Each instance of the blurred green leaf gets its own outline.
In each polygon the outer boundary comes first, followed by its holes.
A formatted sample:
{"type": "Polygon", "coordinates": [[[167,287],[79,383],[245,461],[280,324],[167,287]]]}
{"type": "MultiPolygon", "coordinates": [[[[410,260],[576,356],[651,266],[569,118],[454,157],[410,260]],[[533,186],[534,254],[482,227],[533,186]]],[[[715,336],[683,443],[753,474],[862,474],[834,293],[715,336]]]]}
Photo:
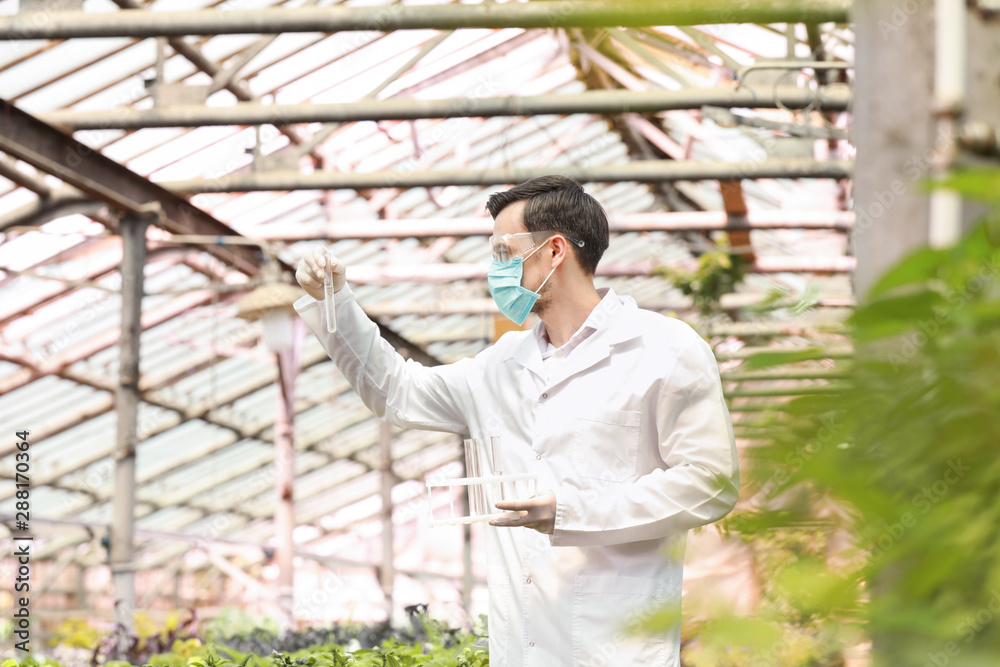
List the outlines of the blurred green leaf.
{"type": "Polygon", "coordinates": [[[888,290],[915,283],[922,283],[937,277],[937,271],[943,259],[949,255],[949,250],[943,250],[921,247],[907,255],[890,271],[882,275],[869,290],[869,298],[878,298],[888,290]]]}
{"type": "MultiPolygon", "coordinates": [[[[987,613],[991,590],[1000,592],[1000,381],[1000,253],[985,223],[979,223],[953,248],[915,250],[884,275],[849,320],[856,351],[840,393],[802,397],[786,403],[764,423],[768,438],[746,452],[752,475],[745,481],[755,507],[727,519],[727,528],[753,546],[758,558],[773,552],[771,560],[758,560],[767,614],[800,629],[834,618],[863,619],[876,642],[878,659],[885,665],[926,664],[928,651],[940,651],[945,642],[962,638],[963,656],[992,655],[1000,665],[1000,633],[983,629],[962,633],[969,619],[987,613]],[[847,536],[836,551],[817,550],[805,537],[797,542],[793,530],[809,535],[808,516],[829,524],[826,534],[817,522],[810,538],[822,546],[824,536],[839,532],[847,536]]],[[[963,192],[1000,202],[1000,170],[985,174],[957,174],[947,184],[963,192]]],[[[820,350],[770,351],[748,360],[746,368],[761,368],[823,357],[820,350]]],[[[721,651],[712,655],[727,665],[753,664],[721,651]]]]}
{"type": "Polygon", "coordinates": [[[974,169],[960,169],[952,171],[947,177],[939,180],[927,180],[926,189],[931,190],[941,188],[954,190],[964,197],[991,203],[1000,203],[1000,169],[979,167],[974,169]]]}
{"type": "Polygon", "coordinates": [[[770,367],[803,361],[822,359],[829,357],[830,352],[819,347],[810,347],[786,351],[779,350],[757,353],[747,359],[741,369],[746,370],[757,370],[770,367]]]}
{"type": "Polygon", "coordinates": [[[702,628],[701,639],[707,644],[713,644],[731,647],[738,647],[763,650],[773,647],[781,638],[782,634],[780,630],[771,623],[762,620],[750,618],[726,617],[708,624],[702,628]]]}

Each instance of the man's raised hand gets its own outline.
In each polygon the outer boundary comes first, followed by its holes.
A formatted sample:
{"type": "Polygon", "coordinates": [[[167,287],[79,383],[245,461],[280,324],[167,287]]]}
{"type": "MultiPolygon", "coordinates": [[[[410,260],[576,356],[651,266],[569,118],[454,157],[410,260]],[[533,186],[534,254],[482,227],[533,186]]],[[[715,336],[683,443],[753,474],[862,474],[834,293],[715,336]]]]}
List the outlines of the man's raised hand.
{"type": "Polygon", "coordinates": [[[332,267],[334,292],[339,291],[346,283],[346,265],[329,252],[327,248],[316,246],[300,260],[295,276],[297,281],[307,294],[317,300],[324,300],[324,278],[329,262],[332,267]]]}

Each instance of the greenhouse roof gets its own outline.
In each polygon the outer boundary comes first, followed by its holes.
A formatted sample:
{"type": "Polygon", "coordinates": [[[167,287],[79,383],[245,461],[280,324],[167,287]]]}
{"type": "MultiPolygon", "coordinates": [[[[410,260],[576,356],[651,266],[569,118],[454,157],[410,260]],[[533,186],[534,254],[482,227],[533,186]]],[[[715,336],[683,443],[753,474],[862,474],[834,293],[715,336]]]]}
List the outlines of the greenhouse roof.
{"type": "MultiPolygon", "coordinates": [[[[68,132],[82,144],[177,194],[234,231],[226,240],[190,238],[157,226],[149,228],[142,319],[136,506],[137,568],[165,567],[183,556],[186,537],[242,545],[267,545],[272,539],[276,357],[261,343],[261,325],[237,318],[237,303],[263,279],[221,259],[213,246],[243,242],[261,263],[269,254],[290,267],[320,242],[345,261],[359,304],[418,353],[446,363],[475,354],[492,343],[499,320],[484,281],[489,258],[487,196],[516,182],[501,177],[540,172],[575,174],[608,211],[614,233],[596,280],[650,309],[684,318],[710,337],[726,370],[737,365],[741,347],[766,344],[806,345],[824,338],[851,305],[849,181],[838,169],[852,158],[844,110],[823,110],[819,87],[833,96],[849,94],[852,33],[840,24],[746,24],[678,27],[421,29],[154,37],[43,38],[6,41],[0,49],[0,98],[68,132]],[[720,94],[699,105],[659,111],[498,115],[285,122],[284,112],[358,103],[351,113],[378,115],[381,102],[539,98],[590,94],[597,90],[625,92],[637,101],[658,93],[720,94]],[[704,317],[655,267],[690,268],[716,248],[711,231],[735,218],[749,221],[752,231],[729,239],[751,262],[750,274],[721,304],[741,322],[704,317]],[[156,127],[155,114],[214,113],[253,103],[277,108],[269,123],[156,127]],[[746,92],[767,99],[793,87],[815,98],[806,111],[712,104],[746,92]],[[636,165],[681,171],[646,181],[628,176],[636,165]],[[787,306],[762,314],[744,309],[776,296],[787,306]],[[725,170],[715,177],[684,176],[701,164],[725,170]],[[337,186],[365,173],[376,175],[357,187],[337,186]],[[435,184],[409,187],[407,177],[435,184]],[[817,59],[837,66],[809,67],[817,59]]],[[[49,173],[4,148],[0,161],[0,413],[9,431],[31,430],[35,560],[73,556],[104,563],[104,550],[71,551],[102,539],[112,519],[122,248],[115,208],[82,193],[61,172],[49,173]]],[[[310,334],[305,340],[295,389],[297,550],[317,558],[340,558],[343,535],[379,517],[379,425],[310,334]]],[[[426,474],[459,474],[462,442],[450,434],[397,432],[391,441],[398,523],[412,520],[426,474]]],[[[85,12],[289,9],[336,4],[325,2],[85,0],[85,12]]],[[[14,440],[0,443],[0,477],[14,479],[14,440]]],[[[0,513],[8,522],[15,512],[14,485],[0,488],[0,513]]],[[[32,2],[0,0],[2,18],[31,9],[32,2]]],[[[343,4],[377,9],[382,0],[343,4]]]]}

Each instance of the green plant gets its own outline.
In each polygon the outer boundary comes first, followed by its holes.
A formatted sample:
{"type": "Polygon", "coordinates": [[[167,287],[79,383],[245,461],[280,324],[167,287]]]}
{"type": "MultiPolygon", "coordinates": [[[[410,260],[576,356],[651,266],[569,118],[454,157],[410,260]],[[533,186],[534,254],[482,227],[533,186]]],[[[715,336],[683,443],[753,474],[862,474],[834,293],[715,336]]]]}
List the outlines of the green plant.
{"type": "MultiPolygon", "coordinates": [[[[790,583],[812,587],[810,603],[816,616],[832,616],[846,609],[873,637],[878,664],[994,664],[1000,654],[1000,638],[988,628],[1000,607],[1000,405],[1000,214],[993,210],[952,248],[918,248],[881,277],[848,321],[856,350],[842,392],[796,398],[769,418],[769,443],[753,450],[754,481],[762,500],[738,520],[761,531],[778,524],[815,522],[822,510],[827,521],[853,538],[853,547],[840,550],[836,569],[823,558],[810,562],[811,572],[790,583]],[[823,577],[840,585],[823,585],[823,577]]],[[[968,195],[995,201],[1000,188],[1000,171],[955,173],[944,184],[968,195]]],[[[814,349],[792,358],[773,353],[749,360],[747,368],[760,368],[824,354],[814,349]]]]}
{"type": "Polygon", "coordinates": [[[827,572],[818,566],[831,546],[828,526],[758,526],[737,517],[726,525],[729,531],[745,541],[753,558],[753,568],[761,587],[756,611],[751,617],[735,616],[712,596],[698,596],[696,590],[686,595],[682,619],[676,612],[662,611],[646,620],[640,627],[641,631],[665,632],[678,622],[682,623],[682,662],[689,667],[832,667],[842,665],[842,648],[852,640],[848,610],[852,607],[851,582],[827,572]],[[835,614],[817,603],[817,597],[832,589],[843,591],[845,610],[835,614]]]}
{"type": "MultiPolygon", "coordinates": [[[[238,667],[230,660],[225,658],[221,658],[208,651],[204,656],[189,658],[187,661],[187,667],[238,667]]],[[[239,667],[245,667],[247,660],[246,658],[243,663],[239,667]]]]}
{"type": "Polygon", "coordinates": [[[731,254],[727,238],[725,234],[715,244],[717,249],[700,255],[697,261],[697,267],[693,272],[666,266],[657,267],[655,273],[671,281],[683,294],[690,296],[702,315],[707,316],[721,311],[721,300],[724,295],[733,292],[744,278],[750,267],[750,262],[739,255],[731,254]]]}
{"type": "Polygon", "coordinates": [[[203,635],[205,640],[211,642],[223,640],[227,638],[261,631],[276,635],[280,632],[277,621],[271,617],[249,613],[237,607],[227,606],[222,609],[220,613],[203,625],[203,635]]]}
{"type": "Polygon", "coordinates": [[[149,623],[147,618],[140,616],[136,632],[132,634],[119,634],[121,628],[94,645],[90,663],[95,666],[102,663],[107,667],[109,656],[123,653],[126,659],[126,664],[143,664],[150,661],[155,655],[170,652],[170,662],[161,664],[175,664],[173,660],[180,660],[182,665],[188,658],[199,654],[203,650],[201,640],[194,635],[197,619],[194,609],[189,609],[190,616],[182,622],[171,616],[163,628],[157,631],[155,625],[149,623]]]}
{"type": "Polygon", "coordinates": [[[100,630],[92,626],[86,618],[69,618],[60,623],[53,631],[52,636],[48,642],[50,646],[62,645],[72,647],[91,649],[98,644],[102,635],[100,630]]]}

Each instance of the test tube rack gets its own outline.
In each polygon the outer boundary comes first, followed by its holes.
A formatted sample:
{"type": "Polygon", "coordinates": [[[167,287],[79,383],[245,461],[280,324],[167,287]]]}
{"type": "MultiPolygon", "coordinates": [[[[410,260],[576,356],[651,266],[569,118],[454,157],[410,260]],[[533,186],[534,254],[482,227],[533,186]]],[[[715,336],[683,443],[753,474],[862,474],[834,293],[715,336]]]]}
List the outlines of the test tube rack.
{"type": "Polygon", "coordinates": [[[519,512],[490,511],[496,501],[512,497],[528,497],[537,493],[537,476],[533,474],[504,475],[502,471],[499,442],[499,437],[493,436],[491,440],[491,456],[482,457],[481,439],[468,439],[464,440],[467,477],[432,480],[426,480],[429,508],[429,526],[457,525],[488,521],[497,518],[518,518],[519,512]],[[456,512],[454,492],[449,494],[450,516],[442,518],[434,516],[433,489],[459,487],[467,486],[469,516],[461,516],[456,512]]]}

